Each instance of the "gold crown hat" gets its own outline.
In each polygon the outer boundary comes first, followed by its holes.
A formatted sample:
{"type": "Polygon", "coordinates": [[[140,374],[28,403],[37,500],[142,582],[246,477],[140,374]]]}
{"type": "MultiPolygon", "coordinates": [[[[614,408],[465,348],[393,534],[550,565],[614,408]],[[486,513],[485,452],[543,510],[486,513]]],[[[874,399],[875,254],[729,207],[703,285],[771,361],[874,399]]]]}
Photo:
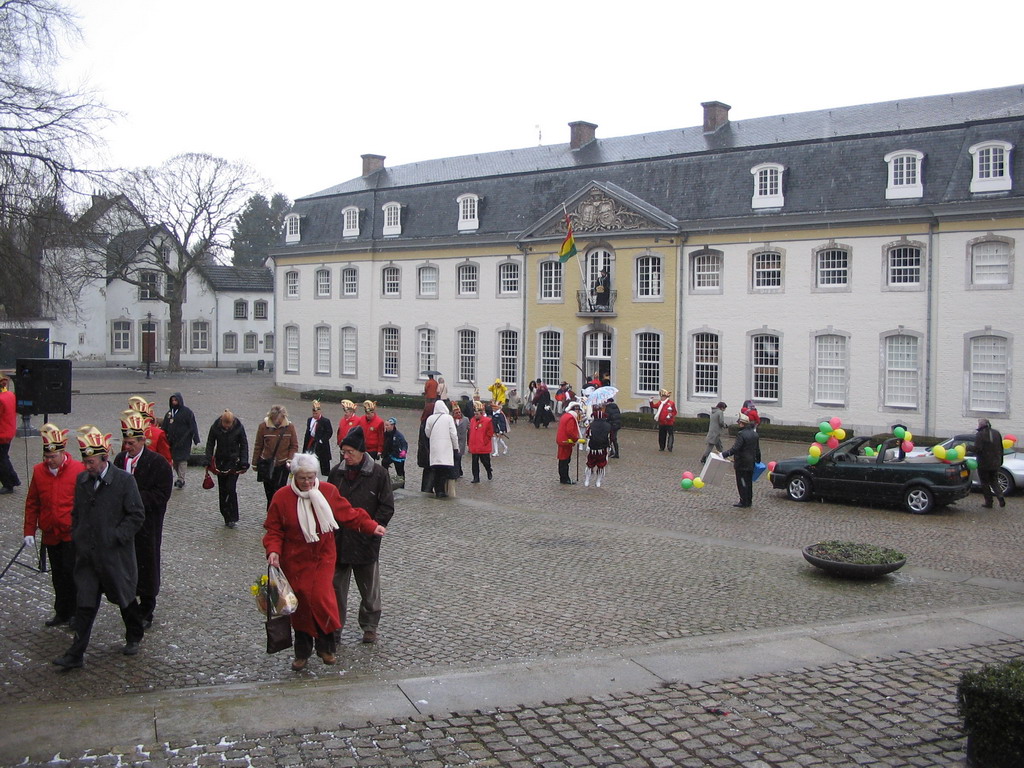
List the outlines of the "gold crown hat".
{"type": "Polygon", "coordinates": [[[659,396],[664,397],[668,397],[672,394],[670,390],[664,389],[660,389],[659,392],[659,396]]]}
{"type": "Polygon", "coordinates": [[[128,438],[145,437],[146,428],[149,424],[146,415],[135,410],[130,409],[122,412],[121,417],[121,429],[123,438],[128,438]]]}
{"type": "Polygon", "coordinates": [[[316,399],[315,398],[312,402],[312,410],[317,411],[318,411],[322,410],[320,401],[316,399]]]}
{"type": "Polygon", "coordinates": [[[343,399],[340,404],[342,405],[343,409],[348,410],[356,410],[356,404],[350,400],[346,399],[343,399]]]}
{"type": "Polygon", "coordinates": [[[109,455],[111,448],[111,434],[102,434],[95,426],[89,425],[84,425],[77,430],[78,433],[77,438],[80,450],[83,458],[99,455],[109,455]]]}
{"type": "Polygon", "coordinates": [[[362,404],[364,411],[368,413],[375,411],[377,406],[376,402],[369,400],[365,400],[362,404]]]}
{"type": "Polygon", "coordinates": [[[131,396],[128,401],[128,405],[129,409],[138,412],[152,420],[155,420],[155,403],[146,401],[146,398],[139,396],[131,396]]]}
{"type": "Polygon", "coordinates": [[[52,423],[46,423],[40,429],[40,435],[42,439],[42,449],[44,453],[64,450],[68,441],[69,429],[61,430],[60,427],[52,423]]]}

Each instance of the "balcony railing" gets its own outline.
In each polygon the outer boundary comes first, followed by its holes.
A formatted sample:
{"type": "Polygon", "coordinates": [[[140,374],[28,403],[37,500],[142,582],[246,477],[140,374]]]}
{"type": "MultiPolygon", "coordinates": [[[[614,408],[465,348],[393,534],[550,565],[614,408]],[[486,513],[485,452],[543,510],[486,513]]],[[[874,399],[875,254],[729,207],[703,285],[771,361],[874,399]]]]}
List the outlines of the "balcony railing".
{"type": "Polygon", "coordinates": [[[585,290],[577,290],[578,316],[607,316],[615,314],[615,306],[617,295],[617,290],[610,290],[606,298],[601,294],[599,302],[599,294],[585,290]]]}

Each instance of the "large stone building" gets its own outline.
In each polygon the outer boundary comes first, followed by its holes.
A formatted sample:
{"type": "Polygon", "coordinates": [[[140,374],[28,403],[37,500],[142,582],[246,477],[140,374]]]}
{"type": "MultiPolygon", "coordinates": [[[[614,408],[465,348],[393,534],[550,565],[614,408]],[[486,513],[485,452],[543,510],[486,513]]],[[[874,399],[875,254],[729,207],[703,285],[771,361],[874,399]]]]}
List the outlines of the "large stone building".
{"type": "Polygon", "coordinates": [[[673,390],[682,415],[699,414],[724,399],[733,411],[748,397],[774,422],[812,425],[834,415],[860,431],[883,431],[899,421],[921,435],[967,430],[982,414],[1009,430],[1024,408],[1020,389],[1013,386],[1014,347],[1024,328],[1020,286],[1015,279],[1015,244],[1024,232],[1024,175],[1018,149],[1024,134],[1024,86],[1011,87],[731,122],[726,103],[704,103],[703,125],[627,137],[599,139],[592,123],[572,123],[569,143],[442,159],[389,168],[379,155],[364,155],[361,176],[296,201],[275,257],[278,335],[283,346],[277,376],[282,386],[420,392],[425,369],[441,369],[455,395],[498,377],[523,389],[530,379],[581,381],[581,373],[608,373],[625,409],[637,409],[662,387],[673,390]],[[557,257],[569,220],[579,255],[563,265],[557,257]],[[608,269],[608,300],[593,290],[608,269]]]}

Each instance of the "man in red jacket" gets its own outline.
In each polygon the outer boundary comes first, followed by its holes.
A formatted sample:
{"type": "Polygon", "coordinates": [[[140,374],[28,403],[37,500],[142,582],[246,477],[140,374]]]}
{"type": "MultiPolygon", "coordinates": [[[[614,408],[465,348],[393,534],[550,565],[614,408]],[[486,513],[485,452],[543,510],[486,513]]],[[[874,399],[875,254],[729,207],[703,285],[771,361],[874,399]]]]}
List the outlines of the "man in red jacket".
{"type": "Polygon", "coordinates": [[[43,543],[49,560],[55,597],[54,602],[55,615],[45,623],[47,627],[67,624],[74,615],[76,606],[76,589],[73,575],[75,556],[71,533],[71,516],[74,500],[76,477],[85,470],[85,466],[65,451],[69,432],[47,422],[40,430],[42,440],[44,461],[34,466],[25,505],[24,540],[26,545],[33,546],[37,529],[41,530],[43,543]]]}
{"type": "Polygon", "coordinates": [[[16,486],[21,485],[20,480],[9,458],[10,447],[16,433],[16,401],[15,394],[9,391],[10,379],[5,376],[0,376],[0,487],[0,494],[11,494],[16,486]]]}
{"type": "Polygon", "coordinates": [[[581,438],[579,426],[579,420],[581,416],[580,403],[571,401],[567,406],[559,422],[556,436],[559,480],[561,484],[570,485],[574,484],[569,475],[569,467],[571,463],[573,451],[581,438]]]}

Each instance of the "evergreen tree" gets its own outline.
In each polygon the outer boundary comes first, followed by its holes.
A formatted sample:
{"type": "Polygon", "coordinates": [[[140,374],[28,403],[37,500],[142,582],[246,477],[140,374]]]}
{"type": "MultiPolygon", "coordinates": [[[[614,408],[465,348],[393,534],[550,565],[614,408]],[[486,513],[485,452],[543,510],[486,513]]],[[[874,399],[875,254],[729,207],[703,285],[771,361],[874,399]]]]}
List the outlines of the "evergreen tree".
{"type": "Polygon", "coordinates": [[[290,201],[282,193],[276,193],[269,202],[263,194],[257,194],[250,197],[245,207],[236,220],[232,236],[231,247],[234,253],[233,264],[239,267],[256,267],[263,266],[280,234],[285,215],[291,207],[290,201]]]}

